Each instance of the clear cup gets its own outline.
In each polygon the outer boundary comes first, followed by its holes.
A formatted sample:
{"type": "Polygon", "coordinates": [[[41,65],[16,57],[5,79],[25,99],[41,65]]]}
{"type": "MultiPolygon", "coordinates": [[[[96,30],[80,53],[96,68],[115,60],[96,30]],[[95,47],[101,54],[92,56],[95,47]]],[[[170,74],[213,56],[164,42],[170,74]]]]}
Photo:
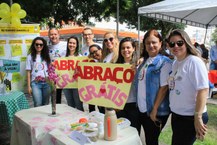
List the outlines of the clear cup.
{"type": "Polygon", "coordinates": [[[0,84],[0,94],[3,95],[4,95],[6,91],[6,87],[5,84],[0,84]]]}

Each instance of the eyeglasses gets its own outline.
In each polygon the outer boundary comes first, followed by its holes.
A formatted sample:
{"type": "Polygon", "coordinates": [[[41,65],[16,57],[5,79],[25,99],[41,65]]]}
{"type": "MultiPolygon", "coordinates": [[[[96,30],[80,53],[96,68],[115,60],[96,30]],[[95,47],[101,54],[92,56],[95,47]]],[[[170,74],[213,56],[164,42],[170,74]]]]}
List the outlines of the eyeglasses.
{"type": "Polygon", "coordinates": [[[94,56],[93,55],[98,52],[98,50],[94,50],[93,52],[90,52],[90,56],[94,56]]]}
{"type": "Polygon", "coordinates": [[[38,46],[43,47],[43,44],[35,43],[35,46],[38,47],[38,46]]]}
{"type": "Polygon", "coordinates": [[[184,42],[183,40],[180,40],[176,42],[169,42],[169,47],[173,48],[173,46],[174,48],[176,43],[179,47],[183,46],[184,42]]]}
{"type": "Polygon", "coordinates": [[[111,42],[115,39],[113,37],[109,37],[111,38],[105,39],[104,40],[105,43],[109,41],[111,42]]]}

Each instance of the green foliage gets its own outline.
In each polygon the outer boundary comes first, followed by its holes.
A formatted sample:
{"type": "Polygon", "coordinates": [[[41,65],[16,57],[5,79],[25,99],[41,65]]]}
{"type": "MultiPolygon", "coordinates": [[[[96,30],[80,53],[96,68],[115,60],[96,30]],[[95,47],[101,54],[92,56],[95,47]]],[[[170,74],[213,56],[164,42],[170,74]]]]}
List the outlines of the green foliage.
{"type": "MultiPolygon", "coordinates": [[[[198,140],[193,144],[196,145],[212,145],[216,144],[217,140],[217,135],[216,137],[217,131],[217,112],[216,105],[209,104],[207,105],[208,109],[209,120],[207,125],[208,127],[208,132],[206,136],[205,137],[204,141],[202,142],[198,140]]],[[[165,144],[170,145],[171,143],[172,134],[171,125],[167,126],[169,127],[164,128],[164,129],[160,136],[160,142],[165,144]]]]}
{"type": "MultiPolygon", "coordinates": [[[[89,19],[93,16],[97,21],[101,21],[103,19],[108,20],[112,16],[116,18],[117,12],[117,0],[69,0],[42,0],[38,1],[34,0],[13,0],[14,3],[19,3],[23,9],[27,12],[27,16],[25,20],[29,22],[39,23],[44,22],[44,19],[49,19],[49,17],[54,17],[55,21],[55,25],[58,21],[61,26],[61,22],[65,20],[66,24],[68,20],[74,21],[81,25],[85,24],[90,24],[89,19]]],[[[120,23],[124,22],[128,24],[130,28],[137,28],[138,24],[138,15],[137,15],[139,7],[146,6],[163,0],[119,0],[119,19],[120,23]]],[[[141,16],[141,31],[145,31],[151,28],[154,28],[161,31],[163,38],[168,33],[170,29],[180,28],[183,29],[185,25],[179,24],[173,24],[168,22],[164,22],[159,20],[148,18],[141,16]]],[[[2,1],[8,3],[10,2],[6,0],[2,1]]]]}
{"type": "MultiPolygon", "coordinates": [[[[153,19],[154,18],[149,18],[142,16],[140,18],[140,27],[141,31],[145,31],[150,29],[153,28],[161,31],[163,38],[164,38],[171,29],[175,29],[179,28],[180,29],[184,29],[185,27],[185,25],[181,24],[167,22],[159,20],[153,19]]],[[[138,17],[137,12],[138,14],[138,8],[141,7],[145,6],[158,2],[163,1],[161,0],[135,0],[135,1],[128,10],[124,10],[120,9],[120,21],[128,23],[129,26],[130,24],[132,28],[137,28],[138,24],[138,17]]]]}
{"type": "Polygon", "coordinates": [[[217,26],[211,36],[211,40],[214,42],[217,42],[217,26]]]}

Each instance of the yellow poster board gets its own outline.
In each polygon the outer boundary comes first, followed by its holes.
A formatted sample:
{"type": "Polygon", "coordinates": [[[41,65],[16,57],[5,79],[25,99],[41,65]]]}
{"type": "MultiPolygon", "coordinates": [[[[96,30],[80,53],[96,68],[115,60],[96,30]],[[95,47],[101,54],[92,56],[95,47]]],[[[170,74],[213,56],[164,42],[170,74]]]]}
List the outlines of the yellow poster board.
{"type": "Polygon", "coordinates": [[[79,62],[93,62],[94,60],[87,57],[81,56],[83,57],[80,56],[76,57],[65,57],[59,58],[54,61],[54,65],[56,69],[55,68],[55,72],[58,76],[56,84],[56,88],[78,88],[77,83],[77,76],[76,72],[77,66],[79,62]]]}
{"type": "Polygon", "coordinates": [[[40,35],[40,29],[39,24],[23,24],[22,23],[20,27],[15,27],[1,23],[0,26],[0,58],[3,59],[8,60],[19,61],[20,63],[19,72],[10,72],[5,79],[9,80],[11,84],[11,91],[15,91],[17,90],[25,92],[27,92],[26,70],[26,58],[28,54],[29,47],[31,44],[32,40],[40,35]]]}
{"type": "Polygon", "coordinates": [[[131,68],[131,65],[125,64],[96,63],[92,63],[80,62],[78,65],[77,69],[78,73],[78,87],[80,100],[85,103],[119,109],[123,109],[126,102],[127,101],[132,81],[134,77],[134,72],[131,68]]]}

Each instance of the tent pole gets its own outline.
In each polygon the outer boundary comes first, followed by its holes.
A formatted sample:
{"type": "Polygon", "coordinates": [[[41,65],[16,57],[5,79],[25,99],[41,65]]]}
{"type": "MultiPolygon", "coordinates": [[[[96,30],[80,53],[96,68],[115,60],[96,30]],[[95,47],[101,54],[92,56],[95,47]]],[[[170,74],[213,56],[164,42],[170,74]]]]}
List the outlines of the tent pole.
{"type": "Polygon", "coordinates": [[[137,51],[138,49],[137,54],[137,58],[139,58],[140,54],[140,15],[138,15],[138,46],[137,51]]]}
{"type": "Polygon", "coordinates": [[[208,27],[207,25],[206,28],[204,40],[204,45],[205,45],[207,33],[208,27]]]}

